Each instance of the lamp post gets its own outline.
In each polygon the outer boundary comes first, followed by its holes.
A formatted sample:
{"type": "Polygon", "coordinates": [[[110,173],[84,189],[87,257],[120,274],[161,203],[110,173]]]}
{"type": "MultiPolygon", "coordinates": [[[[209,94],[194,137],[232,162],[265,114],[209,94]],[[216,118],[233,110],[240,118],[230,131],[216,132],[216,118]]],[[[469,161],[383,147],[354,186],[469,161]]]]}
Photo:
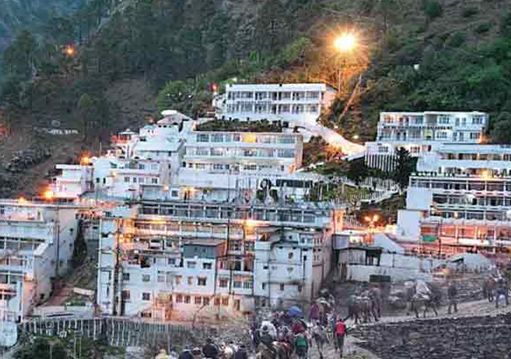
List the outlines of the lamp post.
{"type": "Polygon", "coordinates": [[[365,222],[367,222],[368,223],[370,227],[370,231],[373,232],[374,232],[375,224],[379,219],[380,218],[379,215],[376,214],[372,216],[367,216],[364,218],[365,222]]]}
{"type": "MultiPolygon", "coordinates": [[[[341,55],[341,59],[345,60],[345,55],[352,52],[356,48],[357,44],[357,40],[354,34],[350,33],[344,33],[335,39],[333,44],[335,48],[341,55]]],[[[342,66],[339,66],[338,73],[338,94],[341,90],[341,76],[342,66]]],[[[344,65],[344,61],[343,61],[342,65],[344,65]]]]}

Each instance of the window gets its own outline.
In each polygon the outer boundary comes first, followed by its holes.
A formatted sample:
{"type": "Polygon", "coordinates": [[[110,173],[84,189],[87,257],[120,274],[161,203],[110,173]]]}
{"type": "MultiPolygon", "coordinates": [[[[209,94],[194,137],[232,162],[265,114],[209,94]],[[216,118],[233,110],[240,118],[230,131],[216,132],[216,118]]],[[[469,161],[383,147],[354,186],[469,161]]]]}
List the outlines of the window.
{"type": "Polygon", "coordinates": [[[437,138],[440,139],[446,139],[447,137],[447,132],[443,131],[439,131],[438,133],[437,131],[437,138]]]}
{"type": "Polygon", "coordinates": [[[229,304],[229,298],[227,297],[223,297],[222,300],[222,305],[224,306],[228,306],[229,304]]]}
{"type": "Polygon", "coordinates": [[[127,300],[126,301],[130,300],[130,291],[128,290],[123,290],[121,294],[122,301],[123,300],[127,300]]]}
{"type": "Polygon", "coordinates": [[[441,115],[440,117],[439,115],[438,123],[440,124],[447,125],[445,124],[450,124],[450,118],[449,116],[441,115]]]}
{"type": "Polygon", "coordinates": [[[226,288],[228,285],[228,279],[224,278],[221,278],[219,281],[219,287],[224,288],[226,288]]]}
{"type": "Polygon", "coordinates": [[[236,288],[241,288],[242,286],[242,282],[240,281],[234,281],[233,283],[233,287],[236,288]]]}
{"type": "Polygon", "coordinates": [[[182,276],[178,275],[180,276],[175,276],[175,283],[176,285],[180,285],[182,281],[182,276]]]}
{"type": "Polygon", "coordinates": [[[222,170],[224,169],[224,165],[222,164],[213,164],[213,169],[216,170],[222,170]]]}
{"type": "Polygon", "coordinates": [[[151,279],[150,275],[142,275],[142,281],[145,282],[150,282],[151,280],[151,279]]]}
{"type": "MultiPolygon", "coordinates": [[[[130,177],[124,177],[124,181],[125,183],[129,183],[130,181],[130,177]]],[[[96,179],[99,180],[99,178],[96,179]]]]}
{"type": "Polygon", "coordinates": [[[188,285],[191,285],[189,286],[193,285],[193,276],[189,276],[187,279],[188,285]]]}
{"type": "Polygon", "coordinates": [[[198,277],[197,281],[197,285],[200,286],[206,286],[207,281],[206,277],[198,277]]]}
{"type": "Polygon", "coordinates": [[[164,283],[165,281],[165,272],[159,271],[158,270],[157,282],[160,283],[164,283]]]}
{"type": "Polygon", "coordinates": [[[285,285],[284,284],[280,284],[280,291],[284,291],[285,289],[285,285]]]}
{"type": "Polygon", "coordinates": [[[123,281],[129,281],[130,279],[130,273],[123,273],[122,278],[123,281]]]}
{"type": "Polygon", "coordinates": [[[265,290],[266,288],[266,283],[262,283],[261,286],[262,290],[265,290]]]}
{"type": "Polygon", "coordinates": [[[207,297],[203,297],[203,305],[206,306],[210,304],[210,299],[207,297]]]}
{"type": "Polygon", "coordinates": [[[251,289],[253,285],[253,282],[250,280],[248,280],[244,282],[243,285],[244,289],[251,289]]]}
{"type": "Polygon", "coordinates": [[[224,149],[222,148],[212,148],[211,151],[211,156],[224,156],[224,149]]]}
{"type": "Polygon", "coordinates": [[[150,301],[151,297],[151,294],[146,292],[142,293],[142,300],[145,301],[150,301]]]}
{"type": "Polygon", "coordinates": [[[207,148],[197,148],[196,155],[201,156],[209,156],[209,149],[207,148]]]}
{"type": "Polygon", "coordinates": [[[176,297],[176,303],[182,303],[183,301],[183,296],[181,294],[177,294],[176,297]]]}
{"type": "Polygon", "coordinates": [[[156,178],[152,178],[151,181],[152,184],[158,184],[158,179],[156,178]]]}
{"type": "Polygon", "coordinates": [[[197,142],[209,142],[209,135],[207,134],[198,134],[197,137],[197,142]]]}
{"type": "Polygon", "coordinates": [[[196,262],[192,261],[188,261],[187,264],[187,268],[192,269],[196,268],[196,262]]]}
{"type": "Polygon", "coordinates": [[[302,290],[302,285],[298,285],[297,288],[298,292],[301,292],[302,290]]]}
{"type": "Polygon", "coordinates": [[[191,300],[191,297],[188,295],[187,294],[184,298],[184,303],[186,304],[190,304],[191,300]]]}
{"type": "Polygon", "coordinates": [[[214,305],[216,306],[220,306],[221,301],[219,297],[215,297],[214,301],[214,305]]]}
{"type": "Polygon", "coordinates": [[[211,270],[212,268],[212,263],[208,262],[207,263],[203,263],[203,269],[206,270],[211,270]]]}
{"type": "Polygon", "coordinates": [[[477,125],[482,125],[483,123],[483,116],[477,115],[478,116],[474,116],[472,120],[472,124],[477,125]]]}
{"type": "Polygon", "coordinates": [[[201,305],[202,303],[202,297],[198,296],[196,296],[195,299],[194,303],[196,304],[194,305],[201,305]]]}
{"type": "Polygon", "coordinates": [[[212,134],[211,137],[211,141],[214,142],[223,142],[223,134],[212,134]]]}
{"type": "Polygon", "coordinates": [[[288,259],[293,259],[294,255],[294,253],[293,252],[289,252],[288,255],[288,259]]]}
{"type": "Polygon", "coordinates": [[[133,183],[136,183],[137,181],[137,177],[133,177],[132,180],[133,183]]]}

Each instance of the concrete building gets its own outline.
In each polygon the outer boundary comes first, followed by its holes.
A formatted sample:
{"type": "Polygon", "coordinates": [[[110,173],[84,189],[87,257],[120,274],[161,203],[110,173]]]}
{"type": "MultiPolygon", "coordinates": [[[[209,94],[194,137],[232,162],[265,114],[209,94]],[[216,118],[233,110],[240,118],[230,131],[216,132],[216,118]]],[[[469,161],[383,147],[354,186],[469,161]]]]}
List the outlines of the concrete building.
{"type": "Polygon", "coordinates": [[[436,153],[420,159],[418,163],[418,172],[410,178],[410,184],[407,194],[407,208],[398,213],[397,235],[418,241],[435,243],[442,252],[454,252],[477,248],[493,249],[511,244],[511,232],[509,231],[511,215],[511,200],[509,196],[511,189],[511,179],[509,178],[511,150],[505,146],[482,145],[462,146],[447,145],[441,147],[436,153]]]}
{"type": "Polygon", "coordinates": [[[72,205],[62,205],[42,203],[35,203],[20,199],[19,201],[5,200],[0,200],[0,321],[19,321],[24,319],[36,305],[48,299],[53,290],[54,283],[57,276],[64,275],[70,266],[78,224],[77,214],[79,207],[72,205]]]}
{"type": "Polygon", "coordinates": [[[154,202],[146,201],[136,206],[116,209],[106,214],[101,223],[101,230],[97,302],[104,314],[152,318],[156,320],[168,319],[185,320],[229,318],[253,313],[260,308],[275,307],[293,304],[307,304],[320,288],[320,284],[330,270],[331,235],[342,227],[342,215],[331,208],[310,207],[306,208],[274,206],[242,206],[225,203],[183,202],[154,202]]]}
{"type": "Polygon", "coordinates": [[[282,121],[284,126],[292,126],[301,123],[315,124],[322,112],[329,108],[335,98],[335,91],[329,88],[324,84],[234,84],[226,86],[226,94],[213,101],[216,108],[216,115],[218,119],[248,121],[267,120],[271,122],[282,121]]]}
{"type": "Polygon", "coordinates": [[[391,171],[394,167],[395,152],[400,148],[406,148],[414,157],[420,157],[436,151],[442,144],[475,144],[481,142],[489,121],[487,113],[477,112],[447,112],[430,111],[426,112],[381,112],[378,124],[376,142],[367,142],[365,162],[368,166],[391,171]]]}
{"type": "Polygon", "coordinates": [[[54,181],[52,188],[58,198],[75,198],[93,191],[96,198],[125,199],[137,200],[141,198],[175,200],[235,201],[252,204],[258,198],[264,202],[273,189],[280,198],[301,201],[309,192],[313,182],[322,177],[311,173],[301,173],[297,171],[302,166],[303,146],[303,135],[292,133],[269,133],[194,131],[196,123],[173,111],[163,111],[167,116],[155,124],[144,127],[137,133],[127,129],[114,138],[114,148],[101,157],[92,157],[87,164],[68,166],[58,166],[61,173],[54,181]],[[256,196],[258,191],[266,191],[264,198],[256,196]]]}

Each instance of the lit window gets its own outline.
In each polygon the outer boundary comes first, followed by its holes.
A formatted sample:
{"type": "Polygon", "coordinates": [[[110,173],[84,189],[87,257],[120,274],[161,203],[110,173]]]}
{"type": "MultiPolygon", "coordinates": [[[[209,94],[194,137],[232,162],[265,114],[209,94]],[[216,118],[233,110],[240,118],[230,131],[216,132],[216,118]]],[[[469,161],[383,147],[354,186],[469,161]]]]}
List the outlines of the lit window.
{"type": "Polygon", "coordinates": [[[175,279],[175,283],[176,285],[180,285],[182,281],[182,276],[176,276],[175,279]]]}

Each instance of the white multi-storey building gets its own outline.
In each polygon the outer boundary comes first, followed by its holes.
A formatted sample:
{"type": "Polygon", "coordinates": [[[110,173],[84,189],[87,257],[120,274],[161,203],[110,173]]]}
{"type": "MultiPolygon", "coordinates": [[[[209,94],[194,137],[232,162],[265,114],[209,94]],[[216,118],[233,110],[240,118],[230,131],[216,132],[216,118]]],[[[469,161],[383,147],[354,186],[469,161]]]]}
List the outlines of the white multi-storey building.
{"type": "Polygon", "coordinates": [[[141,198],[164,199],[192,199],[218,201],[237,200],[247,203],[255,201],[257,191],[266,190],[268,195],[271,190],[276,190],[281,198],[303,199],[319,176],[313,174],[296,172],[302,166],[303,146],[302,135],[294,133],[276,133],[198,131],[194,130],[196,123],[172,111],[165,111],[166,117],[155,124],[143,127],[138,133],[128,130],[121,133],[114,139],[114,148],[105,155],[91,158],[87,164],[70,166],[58,166],[63,173],[56,178],[53,190],[59,198],[77,197],[87,192],[95,192],[103,197],[137,200],[141,198]]]}
{"type": "Polygon", "coordinates": [[[184,319],[188,320],[230,317],[253,313],[260,308],[309,303],[317,292],[330,269],[331,235],[342,228],[342,213],[329,208],[285,206],[238,206],[226,203],[218,204],[199,202],[151,202],[147,201],[135,207],[115,210],[109,213],[102,219],[98,276],[98,292],[97,301],[104,314],[147,317],[158,319],[184,319]]]}
{"type": "Polygon", "coordinates": [[[284,126],[305,123],[314,124],[324,110],[329,108],[335,97],[335,91],[330,89],[324,84],[234,84],[226,86],[226,94],[218,98],[214,102],[217,117],[228,120],[253,121],[257,120],[282,121],[284,126]]]}
{"type": "Polygon", "coordinates": [[[0,200],[0,321],[19,321],[29,314],[35,305],[48,299],[53,290],[55,278],[66,273],[69,267],[72,256],[78,223],[77,217],[78,207],[71,205],[62,205],[42,203],[34,203],[22,199],[18,200],[0,200]]]}
{"type": "Polygon", "coordinates": [[[488,145],[444,145],[437,152],[421,158],[418,163],[418,173],[411,177],[407,197],[407,208],[398,214],[397,234],[404,238],[425,241],[434,241],[446,251],[451,250],[455,251],[475,247],[495,247],[511,245],[511,180],[509,176],[511,169],[511,150],[508,146],[488,145]]]}
{"type": "Polygon", "coordinates": [[[366,162],[368,166],[389,170],[393,169],[396,150],[403,147],[408,150],[412,156],[419,157],[435,151],[443,144],[473,144],[481,142],[488,123],[488,115],[481,112],[445,112],[430,111],[426,112],[381,112],[378,125],[376,142],[366,143],[366,162]]]}

